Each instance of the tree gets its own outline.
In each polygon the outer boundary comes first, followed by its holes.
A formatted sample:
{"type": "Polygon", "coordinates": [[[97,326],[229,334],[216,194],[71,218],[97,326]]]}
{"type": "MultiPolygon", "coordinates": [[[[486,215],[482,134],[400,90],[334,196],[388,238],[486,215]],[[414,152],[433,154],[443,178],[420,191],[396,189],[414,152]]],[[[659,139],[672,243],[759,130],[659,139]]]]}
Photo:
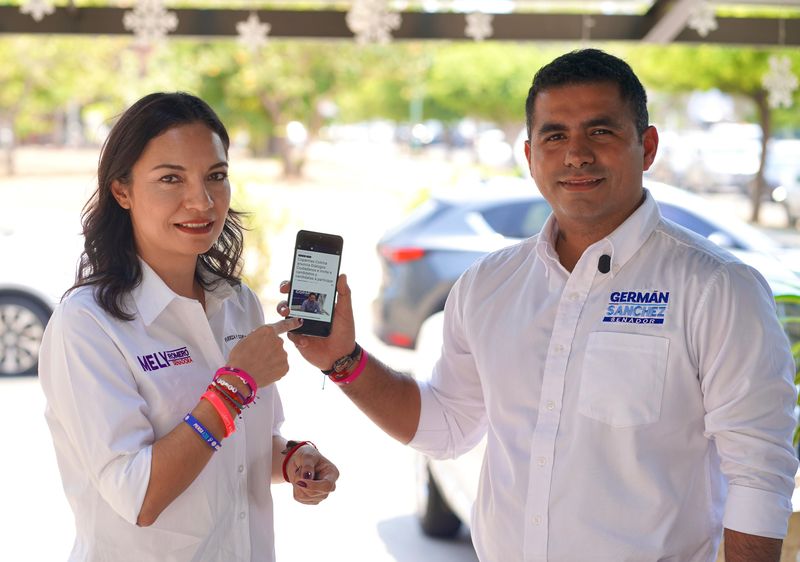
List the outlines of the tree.
{"type": "MultiPolygon", "coordinates": [[[[788,56],[793,62],[793,71],[800,74],[800,54],[795,50],[763,50],[733,47],[672,45],[665,47],[639,45],[634,48],[624,48],[625,57],[634,68],[644,83],[657,90],[669,92],[716,89],[751,100],[762,132],[760,165],[751,189],[752,221],[758,223],[761,201],[765,190],[764,173],[768,142],[773,130],[773,120],[776,115],[783,123],[798,122],[798,111],[789,112],[773,110],[768,104],[768,94],[762,84],[763,77],[769,69],[768,60],[773,53],[788,56]]],[[[795,107],[800,101],[800,96],[795,95],[795,107]]]]}

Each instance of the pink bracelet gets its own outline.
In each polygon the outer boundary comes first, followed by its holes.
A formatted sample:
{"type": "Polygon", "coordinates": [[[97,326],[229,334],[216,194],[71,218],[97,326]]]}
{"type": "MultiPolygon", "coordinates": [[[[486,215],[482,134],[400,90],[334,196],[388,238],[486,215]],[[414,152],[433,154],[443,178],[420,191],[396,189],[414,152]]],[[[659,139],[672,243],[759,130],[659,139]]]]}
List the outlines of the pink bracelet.
{"type": "Polygon", "coordinates": [[[350,384],[361,375],[365,368],[367,360],[367,352],[362,348],[361,356],[358,364],[352,373],[341,379],[337,379],[332,375],[328,376],[338,385],[350,384]]]}
{"type": "Polygon", "coordinates": [[[249,405],[255,400],[258,387],[253,377],[244,370],[227,366],[225,366],[218,369],[212,379],[215,381],[222,376],[227,374],[238,378],[247,386],[250,391],[250,395],[244,400],[243,405],[249,405]]]}
{"type": "Polygon", "coordinates": [[[200,398],[207,400],[214,408],[219,415],[225,427],[225,438],[229,437],[234,432],[236,428],[232,415],[222,399],[214,392],[208,389],[200,398]]]}

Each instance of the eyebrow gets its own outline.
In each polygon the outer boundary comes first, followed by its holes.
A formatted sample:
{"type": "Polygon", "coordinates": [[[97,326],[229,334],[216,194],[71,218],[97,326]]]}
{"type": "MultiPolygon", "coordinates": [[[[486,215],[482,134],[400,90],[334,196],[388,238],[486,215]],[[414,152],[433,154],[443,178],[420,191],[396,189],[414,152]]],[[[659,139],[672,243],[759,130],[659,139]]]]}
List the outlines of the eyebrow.
{"type": "MultiPolygon", "coordinates": [[[[153,167],[151,170],[152,171],[160,169],[164,169],[180,171],[184,171],[187,169],[180,165],[175,164],[163,163],[164,164],[159,164],[153,167]]],[[[216,163],[209,167],[209,170],[213,170],[219,168],[228,168],[229,164],[225,161],[221,161],[216,163]]]]}
{"type": "MultiPolygon", "coordinates": [[[[619,120],[608,116],[600,116],[581,123],[581,128],[589,128],[601,126],[618,129],[623,128],[619,120]]],[[[553,122],[546,122],[536,130],[536,135],[543,135],[555,132],[561,132],[567,130],[567,126],[561,123],[553,122]]]]}

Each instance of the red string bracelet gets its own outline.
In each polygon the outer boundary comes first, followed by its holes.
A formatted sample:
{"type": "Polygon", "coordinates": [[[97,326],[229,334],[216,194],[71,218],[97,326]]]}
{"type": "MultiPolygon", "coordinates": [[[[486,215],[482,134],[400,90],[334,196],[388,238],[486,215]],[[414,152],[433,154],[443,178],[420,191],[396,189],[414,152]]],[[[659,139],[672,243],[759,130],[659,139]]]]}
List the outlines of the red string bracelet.
{"type": "Polygon", "coordinates": [[[287,472],[287,466],[288,462],[291,457],[298,449],[307,444],[312,446],[316,448],[315,444],[309,441],[301,441],[296,443],[292,441],[287,441],[287,447],[284,452],[286,456],[285,457],[282,464],[282,473],[284,478],[286,482],[290,482],[287,472]]]}

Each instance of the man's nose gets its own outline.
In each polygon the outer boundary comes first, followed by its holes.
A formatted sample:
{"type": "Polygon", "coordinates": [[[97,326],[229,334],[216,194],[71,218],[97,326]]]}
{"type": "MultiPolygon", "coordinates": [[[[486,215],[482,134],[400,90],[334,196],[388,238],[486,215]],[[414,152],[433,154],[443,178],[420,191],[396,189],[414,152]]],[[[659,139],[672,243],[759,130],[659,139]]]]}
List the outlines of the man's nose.
{"type": "Polygon", "coordinates": [[[564,162],[565,166],[576,168],[580,168],[585,165],[594,163],[594,154],[586,139],[580,137],[578,138],[571,138],[568,142],[567,150],[565,154],[564,162]]]}

